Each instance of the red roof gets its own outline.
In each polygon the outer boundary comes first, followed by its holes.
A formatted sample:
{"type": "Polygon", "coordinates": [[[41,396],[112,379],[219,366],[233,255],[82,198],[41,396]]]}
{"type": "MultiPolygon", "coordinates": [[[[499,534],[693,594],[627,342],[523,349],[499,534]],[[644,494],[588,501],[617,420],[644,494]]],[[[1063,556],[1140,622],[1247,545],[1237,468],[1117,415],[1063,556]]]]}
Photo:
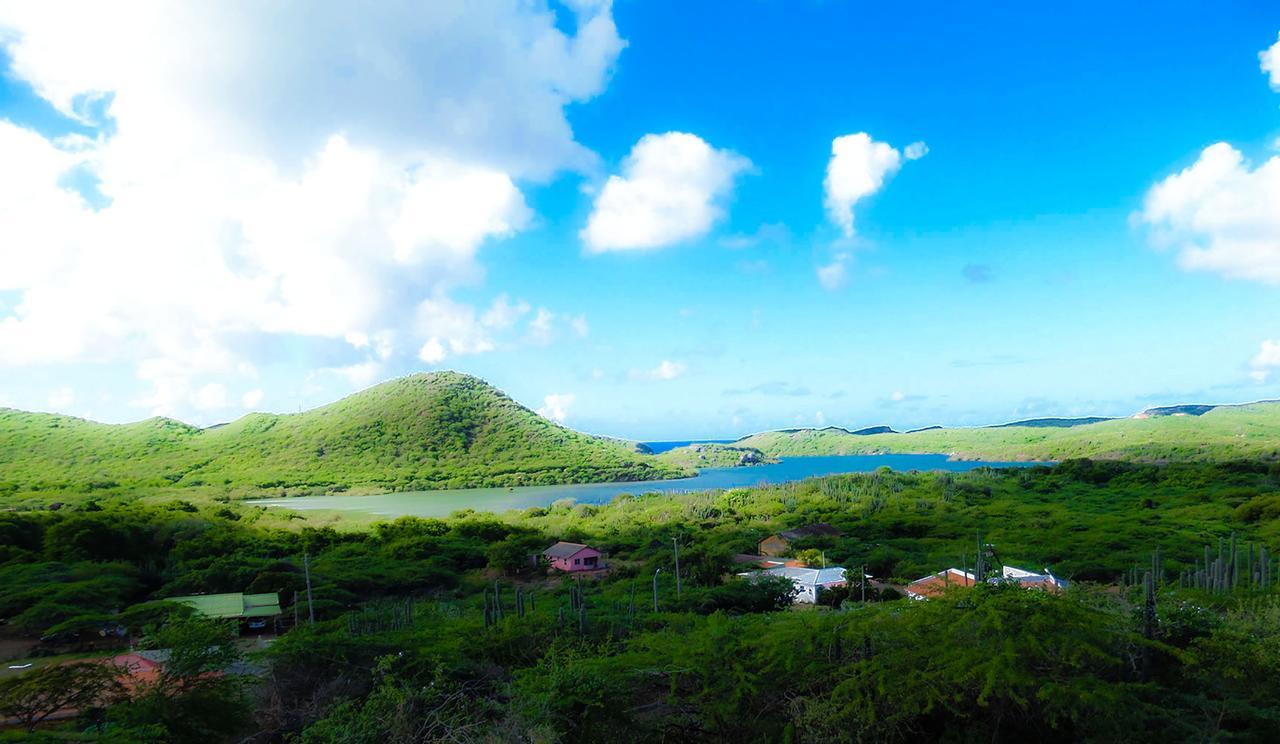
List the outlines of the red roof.
{"type": "Polygon", "coordinates": [[[951,587],[961,586],[965,587],[974,586],[975,580],[971,573],[967,573],[955,568],[951,568],[944,571],[919,579],[908,584],[906,588],[909,594],[920,597],[934,597],[940,595],[951,587]]]}

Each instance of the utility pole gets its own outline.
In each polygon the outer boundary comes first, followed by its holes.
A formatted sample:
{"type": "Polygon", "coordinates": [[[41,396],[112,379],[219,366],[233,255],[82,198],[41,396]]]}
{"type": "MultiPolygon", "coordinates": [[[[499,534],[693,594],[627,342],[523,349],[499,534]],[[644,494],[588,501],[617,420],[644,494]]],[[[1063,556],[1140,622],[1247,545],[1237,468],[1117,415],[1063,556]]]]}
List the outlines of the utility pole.
{"type": "Polygon", "coordinates": [[[675,573],[677,596],[678,600],[681,595],[681,584],[679,560],[678,538],[673,536],[673,542],[675,562],[675,573]]]}
{"type": "Polygon", "coordinates": [[[653,581],[653,609],[655,613],[659,611],[658,598],[658,579],[661,569],[659,568],[655,570],[653,581]]]}
{"type": "Polygon", "coordinates": [[[314,624],[315,620],[314,608],[312,598],[312,590],[311,577],[309,567],[309,553],[304,553],[304,568],[306,587],[309,617],[310,624],[314,624]]]}

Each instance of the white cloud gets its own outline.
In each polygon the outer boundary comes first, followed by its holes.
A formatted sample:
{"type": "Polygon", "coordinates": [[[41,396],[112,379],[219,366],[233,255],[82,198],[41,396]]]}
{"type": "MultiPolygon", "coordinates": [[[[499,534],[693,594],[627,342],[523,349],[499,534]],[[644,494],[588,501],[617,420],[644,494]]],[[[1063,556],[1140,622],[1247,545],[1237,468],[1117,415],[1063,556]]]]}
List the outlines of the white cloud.
{"type": "MultiPolygon", "coordinates": [[[[1179,264],[1185,269],[1214,272],[1229,277],[1280,285],[1280,156],[1272,156],[1253,168],[1241,152],[1228,143],[1219,142],[1204,149],[1192,165],[1154,185],[1145,196],[1143,209],[1135,218],[1151,227],[1153,242],[1159,247],[1176,249],[1179,264]]],[[[1269,73],[1271,86],[1280,92],[1280,39],[1276,43],[1259,54],[1262,71],[1269,73]]]]}
{"type": "Polygon", "coordinates": [[[554,393],[544,396],[544,405],[536,410],[538,414],[555,422],[563,424],[568,417],[569,411],[575,400],[574,394],[554,393]]]}
{"type": "Polygon", "coordinates": [[[1153,228],[1152,238],[1158,246],[1175,248],[1180,266],[1187,269],[1215,272],[1225,276],[1280,284],[1280,156],[1274,156],[1252,169],[1239,151],[1225,143],[1217,143],[1205,149],[1194,164],[1156,184],[1147,193],[1139,219],[1153,228]]]}
{"type": "Polygon", "coordinates": [[[723,214],[723,203],[729,196],[736,177],[750,166],[750,161],[729,151],[716,149],[694,134],[669,132],[662,134],[647,134],[638,141],[622,166],[622,174],[610,176],[595,200],[593,211],[580,235],[592,253],[659,248],[706,234],[723,214]]]}
{"type": "Polygon", "coordinates": [[[580,338],[587,338],[590,334],[590,327],[586,316],[580,314],[570,319],[570,324],[575,334],[580,338]]]}
{"type": "Polygon", "coordinates": [[[241,400],[243,409],[251,410],[259,406],[265,395],[264,391],[260,389],[254,389],[244,394],[241,400]]]}
{"type": "Polygon", "coordinates": [[[852,258],[848,252],[839,252],[832,259],[830,263],[818,267],[816,271],[818,280],[821,286],[828,291],[834,291],[846,286],[848,279],[847,265],[851,262],[852,258]]]}
{"type": "Polygon", "coordinates": [[[545,308],[538,308],[533,319],[529,324],[529,337],[532,342],[538,344],[546,344],[552,341],[555,334],[553,326],[555,315],[545,308]]]}
{"type": "Polygon", "coordinates": [[[682,376],[687,370],[686,364],[676,361],[664,360],[656,367],[649,370],[634,370],[631,375],[633,378],[642,379],[666,381],[675,379],[682,376]]]}
{"type": "Polygon", "coordinates": [[[0,366],[25,367],[61,362],[131,365],[152,390],[134,403],[173,416],[209,403],[209,379],[232,374],[272,337],[339,339],[383,362],[435,341],[446,354],[478,353],[491,345],[481,333],[403,321],[400,309],[427,300],[445,303],[452,288],[481,281],[480,246],[523,229],[533,216],[516,183],[593,165],[594,155],[575,142],[563,108],[601,92],[621,47],[608,2],[572,3],[569,23],[538,2],[443,0],[431,3],[392,2],[364,9],[341,3],[201,4],[150,2],[124,13],[96,2],[0,4],[0,45],[11,60],[11,73],[67,114],[100,128],[97,137],[56,140],[0,119],[0,289],[18,293],[12,311],[0,311],[0,366]],[[100,198],[91,203],[65,185],[71,172],[95,181],[100,198]]]}
{"type": "Polygon", "coordinates": [[[495,344],[482,321],[477,319],[475,309],[471,306],[456,302],[444,296],[424,300],[418,304],[415,323],[419,335],[436,341],[447,349],[446,355],[459,356],[483,353],[494,350],[495,344]]]}
{"type": "Polygon", "coordinates": [[[47,400],[49,408],[55,411],[64,411],[74,403],[75,399],[75,393],[73,389],[69,387],[62,387],[55,390],[50,393],[47,400]]]}
{"type": "MultiPolygon", "coordinates": [[[[886,143],[874,141],[868,134],[860,132],[835,138],[832,143],[832,155],[828,164],[825,182],[825,206],[831,219],[843,232],[847,238],[854,235],[854,205],[860,200],[878,191],[901,167],[903,155],[886,143]]],[[[927,153],[927,146],[921,141],[908,146],[907,160],[915,160],[927,153]]]]}
{"type": "Polygon", "coordinates": [[[818,427],[823,427],[827,424],[827,419],[823,411],[819,410],[815,412],[814,421],[818,427]]]}
{"type": "Polygon", "coordinates": [[[199,411],[208,411],[225,408],[228,404],[227,392],[225,386],[219,383],[208,383],[195,391],[191,398],[192,405],[199,411]]]}
{"type": "Polygon", "coordinates": [[[1269,82],[1271,86],[1274,90],[1280,91],[1280,34],[1278,34],[1276,42],[1269,48],[1259,53],[1260,65],[1262,71],[1268,74],[1269,82]]]}
{"type": "Polygon", "coordinates": [[[443,343],[436,337],[431,337],[422,345],[418,353],[418,358],[425,363],[432,365],[438,364],[444,360],[448,355],[443,343]]]}
{"type": "Polygon", "coordinates": [[[928,146],[922,141],[917,141],[906,146],[903,151],[903,157],[907,160],[917,160],[925,156],[929,151],[928,146]]]}
{"type": "Polygon", "coordinates": [[[1250,361],[1251,376],[1259,383],[1265,382],[1276,368],[1280,368],[1280,341],[1274,340],[1264,340],[1258,352],[1250,361]]]}
{"type": "Polygon", "coordinates": [[[489,328],[504,329],[511,327],[514,323],[531,310],[530,304],[522,300],[512,303],[506,294],[500,294],[492,303],[481,319],[482,324],[489,328]]]}
{"type": "Polygon", "coordinates": [[[890,395],[891,399],[895,402],[900,402],[904,400],[905,396],[901,391],[895,391],[890,395]]]}

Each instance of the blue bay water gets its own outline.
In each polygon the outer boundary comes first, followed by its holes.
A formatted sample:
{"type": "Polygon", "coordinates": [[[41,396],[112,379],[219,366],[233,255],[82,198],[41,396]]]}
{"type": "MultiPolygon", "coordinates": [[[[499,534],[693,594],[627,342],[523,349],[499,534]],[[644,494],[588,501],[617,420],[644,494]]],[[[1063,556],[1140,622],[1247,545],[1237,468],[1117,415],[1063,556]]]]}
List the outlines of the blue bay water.
{"type": "Polygon", "coordinates": [[[462,509],[493,512],[548,506],[561,499],[572,499],[580,503],[603,504],[622,494],[677,493],[773,484],[844,473],[872,472],[884,466],[897,471],[966,471],[981,467],[1023,467],[1042,463],[971,461],[950,460],[944,455],[843,455],[783,458],[779,463],[746,467],[704,469],[696,477],[674,480],[535,486],[504,488],[481,488],[392,493],[367,496],[328,495],[258,500],[251,502],[259,505],[285,507],[301,511],[318,510],[350,511],[390,518],[401,516],[442,517],[462,509]]]}

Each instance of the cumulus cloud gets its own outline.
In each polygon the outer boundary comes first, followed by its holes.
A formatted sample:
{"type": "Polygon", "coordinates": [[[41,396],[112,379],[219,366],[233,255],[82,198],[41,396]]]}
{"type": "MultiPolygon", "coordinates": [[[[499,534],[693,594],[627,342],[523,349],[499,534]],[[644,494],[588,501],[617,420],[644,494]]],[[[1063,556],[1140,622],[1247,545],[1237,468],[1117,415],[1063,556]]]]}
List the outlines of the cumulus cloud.
{"type": "Polygon", "coordinates": [[[1146,196],[1139,218],[1153,229],[1152,236],[1157,245],[1176,249],[1179,263],[1185,269],[1215,272],[1230,277],[1280,284],[1280,157],[1274,156],[1253,168],[1240,152],[1227,143],[1217,143],[1206,148],[1192,165],[1152,186],[1146,196]]]}
{"type": "Polygon", "coordinates": [[[647,134],[639,140],[622,165],[622,173],[609,178],[597,197],[587,224],[580,234],[589,251],[595,253],[659,248],[706,234],[724,213],[723,205],[732,190],[736,177],[750,166],[750,161],[731,152],[714,148],[696,135],[679,132],[669,132],[664,134],[647,134]]]}
{"type": "Polygon", "coordinates": [[[544,405],[536,410],[538,414],[550,420],[563,424],[568,417],[569,411],[575,400],[575,395],[563,393],[553,393],[544,396],[544,405]]]}
{"type": "MultiPolygon", "coordinates": [[[[887,143],[874,141],[867,133],[860,132],[835,138],[832,143],[832,154],[828,164],[825,182],[825,204],[829,217],[842,231],[847,238],[854,235],[854,219],[853,208],[858,201],[878,191],[901,167],[904,155],[887,143]]],[[[914,160],[924,156],[928,147],[921,141],[907,146],[906,160],[914,160]]]]}
{"type": "Polygon", "coordinates": [[[531,310],[530,304],[522,300],[513,303],[506,294],[500,294],[493,302],[482,318],[482,324],[490,328],[505,329],[510,327],[531,310]]]}
{"type": "MultiPolygon", "coordinates": [[[[1178,263],[1185,269],[1214,272],[1229,277],[1280,285],[1280,156],[1273,156],[1253,167],[1241,152],[1227,142],[1219,142],[1204,149],[1193,164],[1155,184],[1146,194],[1143,208],[1136,218],[1151,228],[1153,241],[1158,247],[1176,250],[1178,263]]],[[[1280,92],[1280,40],[1279,36],[1276,44],[1260,53],[1261,70],[1269,74],[1271,86],[1280,92]]]]}
{"type": "Polygon", "coordinates": [[[1278,34],[1276,42],[1269,48],[1259,53],[1260,65],[1262,71],[1268,75],[1270,85],[1275,90],[1280,91],[1280,34],[1278,34]]]}
{"type": "Polygon", "coordinates": [[[424,300],[417,307],[415,324],[420,335],[428,337],[419,350],[419,359],[429,364],[438,364],[447,358],[488,352],[495,348],[495,344],[485,324],[477,315],[475,308],[452,300],[442,295],[424,300]]]}
{"type": "Polygon", "coordinates": [[[906,146],[903,151],[903,155],[906,160],[917,160],[925,156],[929,151],[928,146],[922,141],[917,141],[906,146]]]}
{"type": "Polygon", "coordinates": [[[1274,370],[1280,367],[1280,341],[1274,340],[1264,340],[1258,352],[1250,361],[1251,375],[1257,382],[1261,383],[1267,381],[1274,370]]]}
{"type": "Polygon", "coordinates": [[[652,369],[648,370],[633,370],[631,377],[639,379],[666,381],[673,380],[680,377],[686,372],[687,368],[685,364],[681,362],[668,360],[663,360],[659,365],[652,369]]]}
{"type": "Polygon", "coordinates": [[[260,389],[254,389],[243,394],[241,399],[242,407],[247,410],[251,410],[260,405],[265,395],[264,391],[260,389]]]}
{"type": "Polygon", "coordinates": [[[0,119],[0,288],[19,298],[0,314],[0,366],[26,367],[63,362],[131,365],[152,391],[133,399],[136,405],[172,415],[207,409],[217,399],[211,380],[252,376],[253,350],[283,339],[322,344],[336,338],[373,361],[478,353],[493,346],[482,321],[448,305],[451,290],[484,279],[477,255],[482,245],[521,231],[533,217],[518,182],[547,179],[559,170],[591,168],[595,156],[575,141],[563,108],[601,92],[622,46],[607,2],[571,2],[568,23],[540,2],[444,0],[432,3],[390,2],[368,9],[337,2],[230,5],[148,2],[125,13],[97,2],[0,4],[0,45],[11,62],[11,74],[94,132],[90,137],[54,138],[0,119]],[[93,182],[93,193],[66,184],[93,182]]]}
{"type": "Polygon", "coordinates": [[[555,319],[555,314],[545,308],[538,308],[533,318],[529,324],[529,340],[536,344],[548,344],[553,340],[555,333],[553,323],[555,319]]]}

